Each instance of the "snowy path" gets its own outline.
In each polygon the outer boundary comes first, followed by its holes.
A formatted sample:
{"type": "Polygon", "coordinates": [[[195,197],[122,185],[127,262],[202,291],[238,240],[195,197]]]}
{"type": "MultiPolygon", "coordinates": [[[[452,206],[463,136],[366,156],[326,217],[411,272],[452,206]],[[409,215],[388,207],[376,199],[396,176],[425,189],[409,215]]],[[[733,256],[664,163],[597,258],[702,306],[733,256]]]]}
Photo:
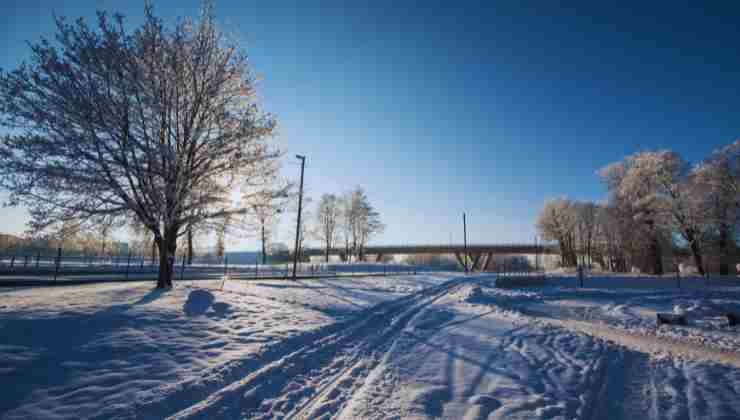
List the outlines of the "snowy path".
{"type": "Polygon", "coordinates": [[[363,386],[337,417],[344,419],[364,418],[373,419],[408,418],[415,419],[438,418],[458,419],[559,418],[582,418],[593,398],[591,389],[599,376],[601,359],[592,356],[606,351],[606,344],[586,336],[547,326],[538,327],[522,321],[510,319],[486,305],[469,304],[472,300],[467,294],[472,289],[469,284],[440,298],[409,322],[403,334],[398,337],[379,365],[369,375],[363,386]]]}
{"type": "Polygon", "coordinates": [[[378,358],[414,315],[459,284],[460,279],[454,279],[440,285],[385,304],[381,304],[359,315],[338,332],[333,332],[249,375],[245,378],[229,385],[211,395],[206,399],[172,416],[171,418],[266,418],[281,417],[315,419],[324,414],[328,415],[341,406],[361,382],[367,372],[377,363],[378,358]]]}

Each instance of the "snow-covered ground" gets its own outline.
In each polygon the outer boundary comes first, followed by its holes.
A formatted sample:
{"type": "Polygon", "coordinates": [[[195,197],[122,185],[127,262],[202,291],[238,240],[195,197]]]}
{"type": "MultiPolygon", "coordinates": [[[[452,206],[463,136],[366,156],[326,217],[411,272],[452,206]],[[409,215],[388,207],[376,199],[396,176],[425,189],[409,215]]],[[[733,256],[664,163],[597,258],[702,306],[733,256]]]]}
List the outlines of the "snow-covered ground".
{"type": "Polygon", "coordinates": [[[160,417],[199,401],[213,391],[243,376],[274,358],[304,345],[318,335],[325,334],[349,316],[368,307],[439,283],[449,277],[442,275],[329,279],[290,281],[228,281],[220,292],[220,281],[181,282],[173,291],[161,292],[152,289],[153,282],[103,284],[49,288],[4,289],[0,293],[0,383],[5,385],[0,393],[0,418],[63,418],[160,417]]]}
{"type": "Polygon", "coordinates": [[[493,276],[460,277],[450,273],[422,275],[289,281],[279,280],[229,281],[221,292],[219,281],[183,282],[167,293],[152,291],[151,282],[5,290],[0,295],[0,383],[9,384],[0,395],[0,415],[4,418],[335,418],[348,419],[447,418],[451,419],[562,418],[620,419],[641,416],[648,419],[740,418],[740,341],[737,327],[726,327],[723,312],[740,308],[740,288],[683,291],[654,288],[591,288],[551,287],[516,290],[494,288],[493,276]],[[655,327],[655,312],[686,313],[690,325],[655,327]]]}

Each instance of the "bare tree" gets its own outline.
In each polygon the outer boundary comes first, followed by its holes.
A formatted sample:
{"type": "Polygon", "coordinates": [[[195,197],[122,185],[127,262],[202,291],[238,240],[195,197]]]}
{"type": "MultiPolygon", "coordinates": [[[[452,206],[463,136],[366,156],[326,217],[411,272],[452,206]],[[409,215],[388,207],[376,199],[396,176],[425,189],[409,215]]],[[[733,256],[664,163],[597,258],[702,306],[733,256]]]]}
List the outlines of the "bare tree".
{"type": "Polygon", "coordinates": [[[323,194],[318,204],[317,217],[317,225],[318,223],[317,235],[324,244],[325,252],[325,261],[329,263],[329,253],[333,246],[337,236],[338,225],[341,214],[340,200],[335,194],[323,194]]]}
{"type": "Polygon", "coordinates": [[[376,234],[380,233],[384,230],[384,226],[380,220],[379,214],[370,203],[368,198],[363,189],[358,186],[346,195],[346,201],[344,211],[345,222],[350,246],[351,253],[354,254],[357,260],[363,260],[365,247],[371,237],[376,234]]]}
{"type": "Polygon", "coordinates": [[[260,112],[255,99],[254,79],[245,55],[216,29],[212,4],[205,2],[202,15],[195,21],[185,19],[168,29],[147,5],[143,25],[132,32],[126,30],[122,17],[99,12],[96,30],[79,20],[72,24],[57,18],[57,44],[45,40],[32,46],[32,61],[10,72],[0,73],[0,124],[14,133],[0,139],[0,185],[12,192],[8,203],[27,205],[31,212],[33,228],[41,229],[60,221],[104,216],[112,218],[136,217],[153,234],[160,253],[160,265],[157,287],[171,287],[177,239],[188,226],[247,214],[249,202],[234,203],[230,198],[233,187],[260,176],[280,154],[269,145],[275,121],[260,112]]]}
{"type": "Polygon", "coordinates": [[[308,240],[314,237],[314,231],[309,223],[313,219],[313,215],[310,210],[311,202],[313,201],[311,197],[306,195],[304,190],[302,213],[300,222],[300,226],[297,226],[297,222],[298,209],[297,202],[294,202],[295,206],[289,209],[293,212],[294,216],[290,225],[298,227],[298,248],[291,251],[298,254],[298,260],[302,261],[306,245],[308,240]]]}
{"type": "Polygon", "coordinates": [[[353,224],[353,215],[351,195],[351,192],[345,192],[340,198],[340,229],[342,238],[344,242],[344,259],[350,259],[353,251],[351,244],[353,224]]]}
{"type": "Polygon", "coordinates": [[[268,252],[270,248],[269,240],[272,236],[272,229],[277,223],[278,215],[282,212],[285,205],[284,200],[286,196],[277,196],[271,193],[263,193],[256,195],[252,205],[252,209],[258,225],[259,231],[259,236],[261,240],[261,246],[262,264],[266,264],[268,252]]]}

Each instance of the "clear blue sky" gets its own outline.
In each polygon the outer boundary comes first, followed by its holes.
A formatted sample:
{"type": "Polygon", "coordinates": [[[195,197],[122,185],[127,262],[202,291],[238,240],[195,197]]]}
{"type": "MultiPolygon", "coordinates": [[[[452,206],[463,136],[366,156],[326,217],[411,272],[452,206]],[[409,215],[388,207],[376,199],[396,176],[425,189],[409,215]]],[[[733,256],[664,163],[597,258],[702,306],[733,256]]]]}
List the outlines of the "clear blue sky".
{"type": "MultiPolygon", "coordinates": [[[[564,9],[551,2],[495,2],[375,1],[359,6],[339,1],[283,1],[216,0],[216,12],[225,29],[240,39],[262,79],[258,88],[266,109],[278,117],[280,138],[290,157],[297,153],[308,155],[306,186],[313,197],[362,185],[382,215],[388,230],[374,243],[421,243],[461,241],[460,213],[468,211],[470,242],[532,241],[535,215],[546,197],[564,195],[582,199],[603,199],[604,189],[595,175],[597,168],[638,150],[671,147],[693,162],[740,135],[740,9],[728,2],[687,6],[672,2],[619,2],[619,6],[596,2],[574,2],[564,9]]],[[[13,68],[28,53],[24,41],[53,33],[51,12],[71,17],[92,16],[96,7],[123,12],[133,23],[141,20],[143,1],[76,1],[5,0],[0,6],[1,68],[13,68]]],[[[158,14],[167,18],[198,14],[197,0],[153,1],[158,14]]],[[[1,209],[5,230],[22,231],[22,212],[1,209]]],[[[284,174],[295,179],[300,169],[286,160],[284,174]]],[[[244,239],[238,248],[254,248],[256,242],[244,239]]],[[[277,238],[288,243],[290,235],[286,228],[277,238]]]]}

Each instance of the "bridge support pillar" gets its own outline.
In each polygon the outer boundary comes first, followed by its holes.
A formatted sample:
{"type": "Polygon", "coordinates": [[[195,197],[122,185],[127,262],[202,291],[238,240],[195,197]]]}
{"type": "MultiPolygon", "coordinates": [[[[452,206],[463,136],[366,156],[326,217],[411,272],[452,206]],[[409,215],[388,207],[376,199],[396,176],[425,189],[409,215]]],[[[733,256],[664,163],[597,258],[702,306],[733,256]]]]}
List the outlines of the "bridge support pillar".
{"type": "Polygon", "coordinates": [[[480,264],[481,260],[482,253],[478,253],[474,255],[472,266],[472,271],[480,271],[480,267],[479,262],[480,264]]]}
{"type": "Polygon", "coordinates": [[[491,252],[490,251],[487,255],[482,271],[488,271],[490,264],[493,259],[493,253],[491,252]]]}
{"type": "Polygon", "coordinates": [[[465,267],[465,263],[459,252],[455,252],[454,254],[460,267],[463,268],[465,267]]]}

